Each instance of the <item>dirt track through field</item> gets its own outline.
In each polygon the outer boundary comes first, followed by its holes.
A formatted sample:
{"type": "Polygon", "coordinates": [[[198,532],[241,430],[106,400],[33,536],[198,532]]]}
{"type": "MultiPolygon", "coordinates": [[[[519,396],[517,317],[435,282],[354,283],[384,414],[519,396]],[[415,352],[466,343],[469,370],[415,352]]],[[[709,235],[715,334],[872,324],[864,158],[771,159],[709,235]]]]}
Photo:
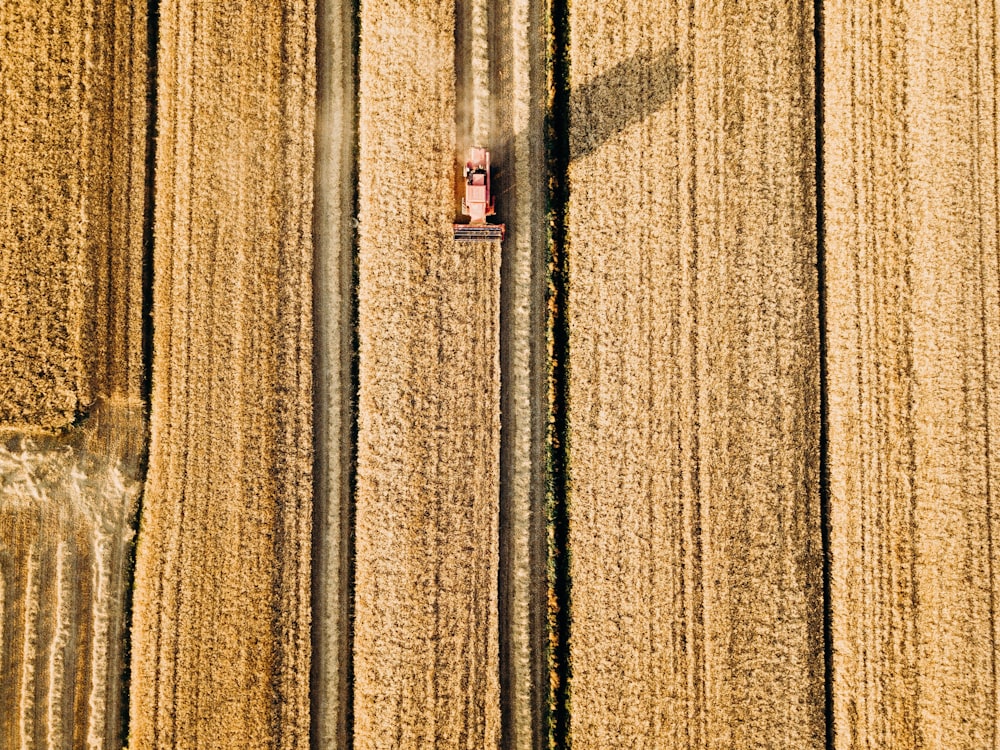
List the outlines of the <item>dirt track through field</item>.
{"type": "Polygon", "coordinates": [[[314,489],[311,714],[313,745],[319,748],[347,748],[350,710],[350,624],[353,553],[353,494],[351,465],[354,458],[354,364],[356,356],[355,307],[355,265],[356,157],[355,22],[353,5],[335,0],[320,0],[317,4],[317,74],[313,300],[314,304],[314,408],[315,482],[314,489]]]}
{"type": "Polygon", "coordinates": [[[177,0],[160,5],[154,288],[154,348],[151,451],[139,536],[134,605],[130,747],[305,748],[309,745],[310,563],[312,472],[311,294],[315,20],[309,4],[296,0],[224,5],[204,0],[177,0]]]}
{"type": "Polygon", "coordinates": [[[500,536],[500,609],[503,731],[505,746],[519,750],[541,747],[548,734],[542,716],[548,678],[546,671],[546,613],[545,508],[546,479],[545,432],[548,423],[546,321],[548,203],[544,120],[548,95],[546,67],[548,25],[546,0],[490,0],[487,22],[491,114],[490,141],[497,220],[507,226],[502,252],[500,292],[501,433],[500,536]]]}
{"type": "Polygon", "coordinates": [[[833,712],[837,749],[952,748],[956,750],[995,747],[998,741],[997,683],[997,478],[1000,474],[996,445],[1000,427],[1000,282],[998,277],[996,11],[992,4],[914,0],[893,4],[838,0],[827,3],[825,85],[826,259],[832,572],[833,712]]]}
{"type": "Polygon", "coordinates": [[[354,666],[354,748],[497,747],[500,731],[498,637],[499,363],[499,243],[456,243],[451,239],[456,152],[454,3],[432,0],[406,5],[381,0],[363,5],[360,69],[359,408],[354,666]]]}
{"type": "Polygon", "coordinates": [[[819,496],[819,367],[813,165],[813,55],[811,6],[780,1],[756,3],[742,11],[671,2],[654,13],[648,2],[613,10],[604,2],[582,0],[570,4],[569,343],[570,734],[574,749],[618,747],[820,749],[824,746],[822,608],[819,496]],[[656,75],[653,60],[668,61],[656,75]]]}

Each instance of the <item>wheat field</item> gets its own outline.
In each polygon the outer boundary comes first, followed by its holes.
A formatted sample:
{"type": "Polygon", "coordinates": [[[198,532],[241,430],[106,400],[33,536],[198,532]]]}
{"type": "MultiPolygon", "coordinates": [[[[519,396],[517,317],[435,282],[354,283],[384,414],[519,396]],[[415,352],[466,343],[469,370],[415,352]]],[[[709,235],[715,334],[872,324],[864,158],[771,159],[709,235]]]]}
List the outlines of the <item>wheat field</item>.
{"type": "Polygon", "coordinates": [[[687,3],[669,4],[659,15],[640,2],[625,15],[604,15],[604,3],[573,2],[570,8],[570,100],[568,237],[569,293],[569,414],[570,736],[575,748],[638,747],[818,748],[823,744],[822,556],[819,521],[819,368],[817,300],[811,9],[784,2],[759,2],[744,11],[690,13],[687,3]]]}
{"type": "Polygon", "coordinates": [[[137,547],[133,617],[130,747],[308,747],[309,727],[310,579],[312,470],[311,233],[315,57],[313,8],[294,0],[262,7],[181,0],[159,6],[158,68],[176,73],[157,79],[157,144],[152,299],[154,328],[149,459],[137,547]]]}
{"type": "Polygon", "coordinates": [[[203,0],[11,0],[0,5],[0,749],[71,748],[561,748],[979,750],[1000,744],[996,553],[1000,363],[997,6],[971,0],[757,0],[614,4],[592,0],[271,0],[220,4],[203,0]],[[455,242],[467,148],[488,146],[502,242],[455,242]]]}

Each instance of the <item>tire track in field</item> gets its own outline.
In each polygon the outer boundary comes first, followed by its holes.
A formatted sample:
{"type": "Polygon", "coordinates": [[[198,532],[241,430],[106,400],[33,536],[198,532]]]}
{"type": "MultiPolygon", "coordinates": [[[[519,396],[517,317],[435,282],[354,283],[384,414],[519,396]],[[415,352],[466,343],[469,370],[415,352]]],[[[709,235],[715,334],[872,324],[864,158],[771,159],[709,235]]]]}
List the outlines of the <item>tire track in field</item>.
{"type": "Polygon", "coordinates": [[[350,740],[353,568],[353,494],[356,447],[357,344],[356,249],[357,184],[357,22],[354,4],[335,0],[317,2],[317,104],[313,292],[314,328],[314,396],[315,492],[314,496],[311,701],[313,742],[317,748],[346,748],[350,740]]]}

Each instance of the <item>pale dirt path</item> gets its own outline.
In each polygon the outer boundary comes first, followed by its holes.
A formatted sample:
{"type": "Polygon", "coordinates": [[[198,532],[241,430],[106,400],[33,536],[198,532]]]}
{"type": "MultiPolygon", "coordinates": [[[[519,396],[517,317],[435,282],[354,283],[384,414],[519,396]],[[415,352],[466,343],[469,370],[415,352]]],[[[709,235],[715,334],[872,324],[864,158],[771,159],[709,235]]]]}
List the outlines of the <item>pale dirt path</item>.
{"type": "Polygon", "coordinates": [[[821,544],[819,502],[819,371],[814,184],[812,5],[772,0],[740,8],[733,5],[641,2],[613,7],[600,0],[573,0],[570,9],[571,109],[569,231],[569,515],[571,595],[571,738],[575,750],[612,747],[821,749],[824,745],[821,544]]]}
{"type": "Polygon", "coordinates": [[[121,460],[123,454],[137,457],[145,432],[141,419],[129,423],[129,415],[105,411],[64,437],[6,437],[0,447],[0,618],[0,730],[0,747],[69,747],[115,750],[121,749],[122,643],[126,558],[133,535],[134,514],[141,485],[135,458],[121,460]]]}
{"type": "Polygon", "coordinates": [[[139,463],[146,437],[142,400],[142,252],[145,193],[147,50],[146,3],[90,1],[71,5],[13,1],[0,5],[0,201],[0,582],[0,747],[120,748],[125,570],[139,491],[139,463]]]}
{"type": "Polygon", "coordinates": [[[469,49],[471,64],[471,90],[473,94],[472,109],[472,134],[473,145],[491,148],[491,111],[492,107],[491,94],[489,32],[490,25],[488,0],[467,0],[470,6],[470,22],[469,49]]]}
{"type": "Polygon", "coordinates": [[[309,739],[310,565],[312,474],[311,293],[315,19],[309,4],[296,0],[231,5],[202,0],[175,0],[160,7],[154,287],[154,351],[150,461],[139,534],[134,606],[130,747],[307,748],[309,739]]]}
{"type": "Polygon", "coordinates": [[[497,591],[498,564],[499,432],[498,299],[499,295],[499,243],[454,243],[451,237],[456,154],[454,2],[428,0],[402,5],[390,0],[375,0],[362,7],[360,126],[360,357],[354,666],[354,748],[497,747],[500,729],[497,591]]]}
{"type": "Polygon", "coordinates": [[[991,3],[908,0],[900,4],[831,0],[825,10],[825,204],[832,572],[833,696],[836,748],[994,749],[1000,740],[997,681],[997,485],[1000,469],[995,449],[1000,429],[1000,289],[997,231],[997,15],[991,3]]]}

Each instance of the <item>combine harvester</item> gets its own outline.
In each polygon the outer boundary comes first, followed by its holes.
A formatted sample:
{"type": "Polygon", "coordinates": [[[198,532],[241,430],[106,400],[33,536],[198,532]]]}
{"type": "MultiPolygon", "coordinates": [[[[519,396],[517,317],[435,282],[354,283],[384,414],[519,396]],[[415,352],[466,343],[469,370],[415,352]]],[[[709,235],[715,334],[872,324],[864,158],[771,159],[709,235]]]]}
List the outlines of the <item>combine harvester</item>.
{"type": "Polygon", "coordinates": [[[470,155],[464,169],[465,185],[465,196],[462,202],[462,214],[470,217],[469,223],[453,224],[454,239],[458,241],[498,241],[503,239],[506,227],[502,224],[488,224],[486,218],[495,214],[493,198],[490,191],[490,158],[489,151],[483,148],[473,147],[470,151],[470,155]]]}

